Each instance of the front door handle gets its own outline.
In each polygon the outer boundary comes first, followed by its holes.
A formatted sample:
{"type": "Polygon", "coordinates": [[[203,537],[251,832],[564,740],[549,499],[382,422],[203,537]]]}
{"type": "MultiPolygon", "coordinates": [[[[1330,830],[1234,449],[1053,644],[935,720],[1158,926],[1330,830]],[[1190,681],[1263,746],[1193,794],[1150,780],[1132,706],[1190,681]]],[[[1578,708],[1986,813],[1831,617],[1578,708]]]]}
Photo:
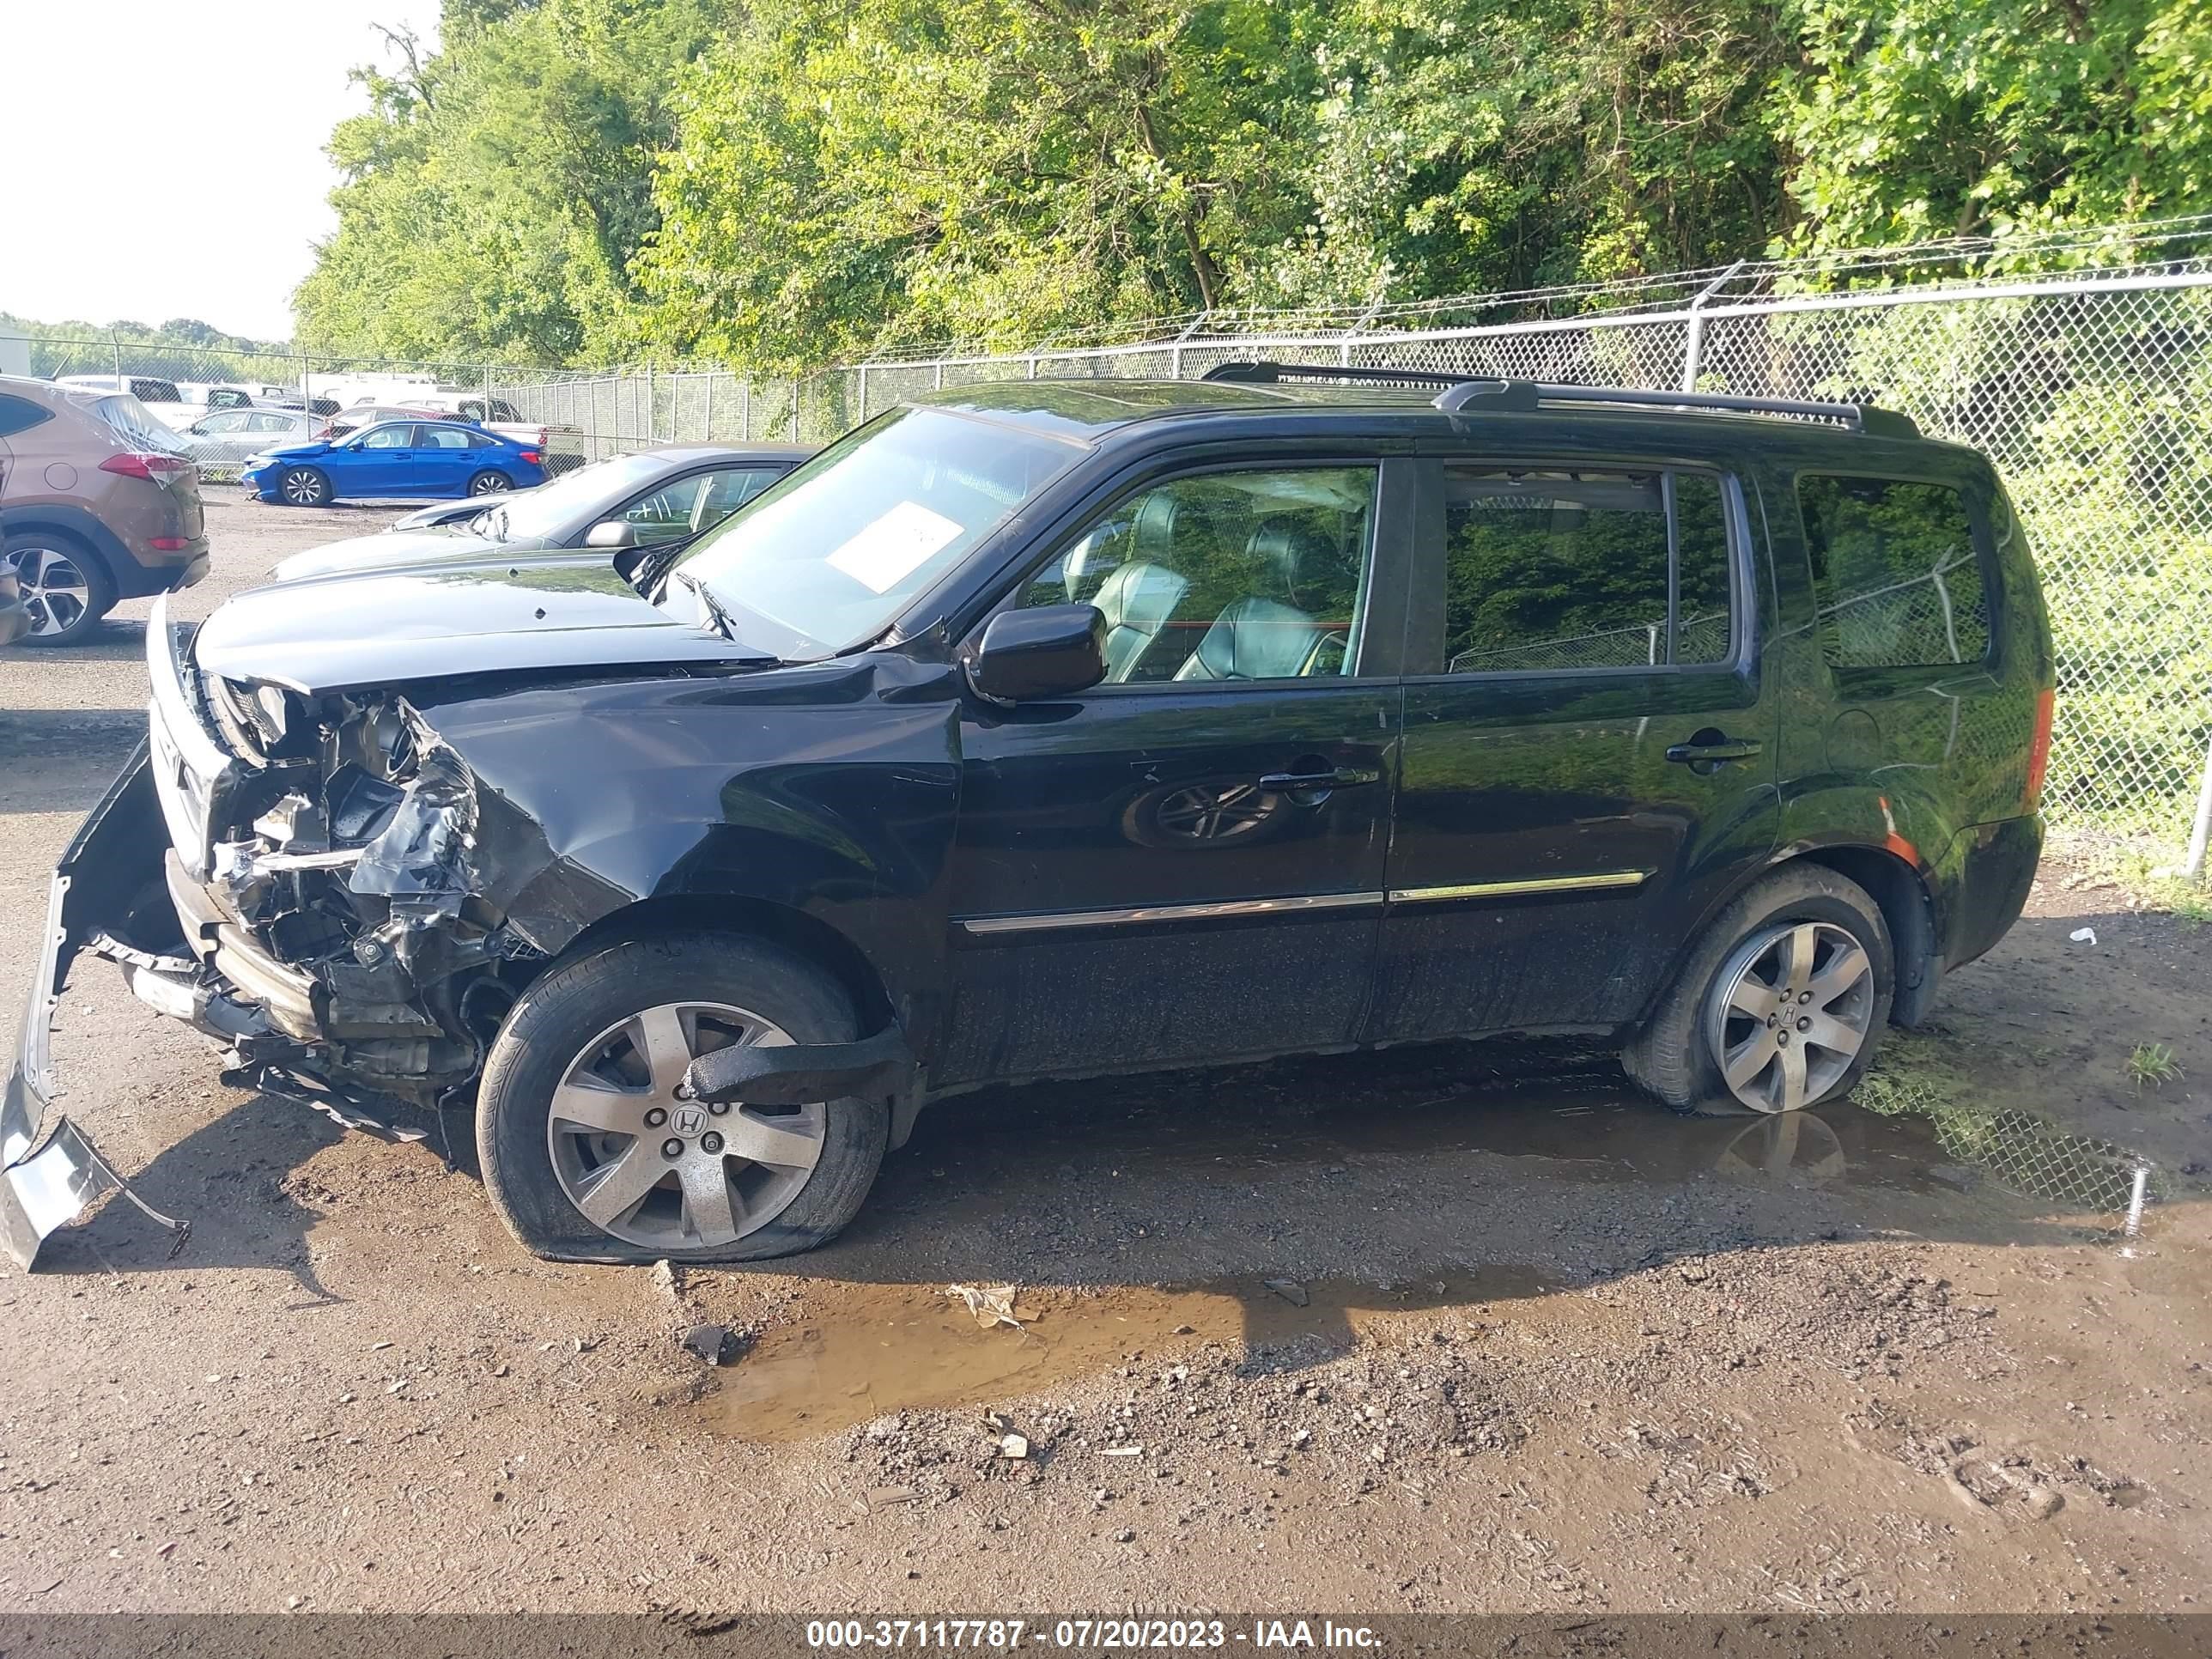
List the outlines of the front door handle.
{"type": "Polygon", "coordinates": [[[1263,775],[1256,781],[1262,791],[1285,793],[1329,790],[1372,784],[1380,781],[1381,773],[1376,769],[1341,767],[1330,770],[1263,775]]]}
{"type": "Polygon", "coordinates": [[[1694,734],[1691,741],[1669,746],[1665,754],[1668,761],[1708,770],[1725,762],[1750,758],[1761,751],[1762,743],[1755,739],[1732,738],[1716,730],[1705,730],[1694,734]]]}

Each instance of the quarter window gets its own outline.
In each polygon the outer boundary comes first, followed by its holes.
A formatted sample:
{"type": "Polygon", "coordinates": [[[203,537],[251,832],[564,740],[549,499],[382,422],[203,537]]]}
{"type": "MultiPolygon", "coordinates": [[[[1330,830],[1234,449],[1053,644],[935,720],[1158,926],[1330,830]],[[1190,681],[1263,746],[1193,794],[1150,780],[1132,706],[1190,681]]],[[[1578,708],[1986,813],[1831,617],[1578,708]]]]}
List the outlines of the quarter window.
{"type": "Polygon", "coordinates": [[[1832,667],[1872,667],[1952,665],[1981,661],[1990,641],[1985,592],[1970,518],[1960,492],[1948,486],[1869,477],[1804,475],[1797,483],[1819,607],[1824,653],[1832,667]]]}
{"type": "Polygon", "coordinates": [[[1353,647],[1370,562],[1376,470],[1365,466],[1218,472],[1180,478],[1145,490],[1113,510],[1030,579],[1018,601],[1024,608],[1087,601],[1107,618],[1107,684],[1270,680],[1341,675],[1352,672],[1353,647]]]}
{"type": "Polygon", "coordinates": [[[1456,466],[1446,468],[1445,655],[1449,672],[1559,672],[1727,662],[1732,653],[1735,606],[1727,514],[1720,480],[1712,475],[1674,470],[1633,471],[1456,466]]]}
{"type": "Polygon", "coordinates": [[[27,399],[8,395],[0,395],[0,437],[4,437],[40,424],[51,417],[51,411],[27,399]]]}

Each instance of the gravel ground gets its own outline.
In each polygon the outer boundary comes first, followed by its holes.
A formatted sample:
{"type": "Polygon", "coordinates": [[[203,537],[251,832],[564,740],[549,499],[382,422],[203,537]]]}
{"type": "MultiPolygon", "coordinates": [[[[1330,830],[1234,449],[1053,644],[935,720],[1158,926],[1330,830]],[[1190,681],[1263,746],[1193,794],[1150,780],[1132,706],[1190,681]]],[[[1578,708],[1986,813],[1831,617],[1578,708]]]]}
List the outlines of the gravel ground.
{"type": "MultiPolygon", "coordinates": [[[[1636,1102],[1605,1060],[1513,1045],[1455,1047],[989,1093],[933,1109],[844,1239],[781,1268],[665,1274],[538,1263],[506,1238],[467,1166],[468,1130],[394,1145],[221,1083],[208,1050],[93,969],[68,997],[56,1052],[75,1114],[155,1202],[195,1221],[179,1259],[125,1206],[56,1240],[38,1275],[0,1268],[9,1387],[0,1434],[0,1611],[277,1609],[1536,1611],[2187,1611],[2208,1576],[2207,1309],[2207,934],[2052,866],[2010,939],[1946,986],[1936,1031],[1901,1047],[1893,1116],[1845,1107],[1783,1124],[1678,1121],[1636,1102]],[[2114,1235],[2106,1141],[2148,1157],[2158,1203],[2133,1246],[2114,1235]],[[2136,1042],[2168,1043],[2185,1075],[2138,1091],[2124,1065],[2136,1042]],[[730,1328],[729,1364],[703,1364],[678,1340],[700,1323],[730,1328]]],[[[47,868],[131,744],[143,696],[143,603],[78,652],[0,653],[0,992],[18,1006],[47,868]]],[[[382,509],[293,513],[215,493],[215,573],[179,607],[198,616],[289,551],[386,521],[382,509]]]]}

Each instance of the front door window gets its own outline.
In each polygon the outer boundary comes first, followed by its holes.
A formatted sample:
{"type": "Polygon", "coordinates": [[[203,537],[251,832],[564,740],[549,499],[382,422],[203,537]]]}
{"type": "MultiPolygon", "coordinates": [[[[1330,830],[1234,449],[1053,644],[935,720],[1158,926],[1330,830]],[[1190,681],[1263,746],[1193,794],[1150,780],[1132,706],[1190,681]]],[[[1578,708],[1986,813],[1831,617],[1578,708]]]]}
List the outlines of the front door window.
{"type": "Polygon", "coordinates": [[[1108,684],[1300,679],[1350,673],[1371,536],[1376,472],[1367,465],[1203,473],[1156,485],[1124,501],[1048,563],[1022,591],[1024,606],[1089,602],[1106,616],[1108,684]]]}

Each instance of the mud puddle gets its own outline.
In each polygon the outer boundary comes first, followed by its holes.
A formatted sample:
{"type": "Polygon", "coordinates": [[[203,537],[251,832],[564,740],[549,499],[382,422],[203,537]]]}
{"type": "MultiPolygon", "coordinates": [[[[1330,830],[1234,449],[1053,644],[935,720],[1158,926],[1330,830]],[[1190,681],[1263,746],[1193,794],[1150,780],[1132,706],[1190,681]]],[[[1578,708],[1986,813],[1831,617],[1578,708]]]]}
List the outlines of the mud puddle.
{"type": "Polygon", "coordinates": [[[1212,1344],[1239,1346],[1255,1357],[1286,1350],[1310,1360],[1345,1351],[1394,1319],[1442,1307],[1474,1310],[1487,1302],[1541,1295],[1548,1287],[1533,1271],[1512,1267],[1443,1270],[1388,1287],[1349,1279],[1312,1282],[1218,1281],[1187,1287],[1123,1287],[1091,1294],[1061,1289],[1021,1290],[1014,1305],[1022,1328],[981,1326],[964,1304],[935,1285],[841,1285],[830,1304],[799,1322],[764,1333],[700,1407],[714,1430],[744,1440],[781,1443],[817,1437],[897,1411],[972,1406],[1011,1395],[1042,1393],[1056,1383],[1098,1374],[1139,1353],[1161,1362],[1212,1344]]]}

